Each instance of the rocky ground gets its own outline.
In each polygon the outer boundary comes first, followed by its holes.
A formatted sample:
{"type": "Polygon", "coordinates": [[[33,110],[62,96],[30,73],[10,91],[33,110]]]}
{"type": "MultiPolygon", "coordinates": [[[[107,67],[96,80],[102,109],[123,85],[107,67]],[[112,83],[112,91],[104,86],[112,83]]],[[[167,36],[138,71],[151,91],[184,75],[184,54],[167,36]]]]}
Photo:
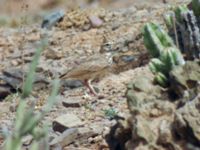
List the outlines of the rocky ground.
{"type": "MultiPolygon", "coordinates": [[[[49,132],[51,149],[79,150],[108,149],[121,149],[117,146],[116,140],[111,138],[113,128],[116,124],[119,118],[128,118],[129,114],[126,92],[128,84],[134,81],[142,75],[147,76],[151,80],[152,76],[146,64],[149,58],[146,50],[144,47],[141,32],[143,26],[146,22],[153,21],[163,24],[163,20],[162,15],[171,7],[188,1],[164,1],[156,0],[142,1],[138,0],[112,1],[107,0],[89,4],[83,1],[73,2],[55,3],[48,1],[40,1],[39,8],[33,4],[27,3],[27,5],[8,3],[8,9],[3,10],[5,14],[13,14],[13,5],[16,12],[20,14],[20,9],[23,9],[26,17],[20,17],[23,19],[15,20],[11,19],[6,20],[0,29],[0,74],[0,96],[1,100],[0,119],[1,128],[6,126],[11,130],[16,111],[17,104],[19,103],[19,96],[24,80],[25,72],[27,72],[33,56],[38,45],[44,37],[48,39],[48,45],[43,52],[37,70],[37,74],[32,95],[29,99],[36,102],[35,110],[39,111],[45,103],[51,89],[51,81],[74,68],[79,68],[84,74],[82,64],[87,63],[90,65],[93,59],[95,71],[100,75],[98,81],[92,83],[100,96],[92,96],[79,80],[61,80],[61,86],[57,102],[51,111],[45,118],[42,123],[46,124],[50,127],[49,132]],[[48,29],[41,29],[42,16],[46,15],[50,8],[54,6],[65,10],[64,18],[55,27],[48,29]],[[109,69],[105,71],[107,73],[102,77],[101,66],[102,57],[106,63],[109,69]],[[19,21],[32,20],[23,24],[19,21]],[[77,4],[82,7],[77,9],[77,4]],[[41,13],[34,14],[36,11],[41,13]]],[[[160,124],[160,120],[159,116],[163,113],[167,115],[166,120],[171,123],[176,106],[168,102],[160,102],[157,109],[147,108],[148,115],[143,118],[139,115],[138,120],[143,119],[149,115],[159,119],[155,120],[150,126],[160,124]],[[160,107],[166,105],[167,108],[160,107]]],[[[30,138],[25,139],[25,147],[29,145],[30,138]]],[[[146,138],[147,144],[151,139],[154,143],[155,138],[146,138]]],[[[141,128],[141,134],[146,134],[145,129],[141,128]]],[[[166,139],[160,138],[162,145],[166,139]]],[[[141,150],[150,148],[140,146],[141,150]]],[[[158,133],[155,130],[155,135],[149,135],[156,137],[158,133]]],[[[184,110],[179,110],[180,113],[184,113],[184,110]]],[[[129,141],[128,147],[132,147],[129,141]]],[[[137,81],[139,86],[141,81],[137,81]]],[[[4,142],[3,137],[0,142],[4,142]]],[[[174,143],[169,143],[174,147],[174,143]]],[[[165,149],[171,149],[170,146],[165,149]]],[[[88,76],[92,76],[90,72],[88,76]]],[[[143,111],[144,108],[139,108],[143,111]]]]}

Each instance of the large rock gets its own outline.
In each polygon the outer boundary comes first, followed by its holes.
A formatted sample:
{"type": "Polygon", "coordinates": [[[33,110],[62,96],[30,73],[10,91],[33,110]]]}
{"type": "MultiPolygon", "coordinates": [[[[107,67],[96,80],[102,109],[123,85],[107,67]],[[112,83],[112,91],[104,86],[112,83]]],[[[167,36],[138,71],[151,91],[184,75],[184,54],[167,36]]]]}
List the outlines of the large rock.
{"type": "Polygon", "coordinates": [[[137,77],[136,75],[135,79],[128,85],[127,93],[126,94],[128,106],[131,113],[134,113],[136,111],[140,111],[143,106],[147,104],[149,104],[149,102],[153,102],[157,99],[161,99],[162,98],[161,95],[162,88],[159,86],[153,84],[153,81],[154,77],[152,73],[151,73],[149,69],[146,73],[146,74],[141,75],[137,77]]]}
{"type": "Polygon", "coordinates": [[[170,78],[171,88],[179,97],[183,98],[184,96],[184,92],[187,90],[190,94],[189,93],[189,98],[193,97],[195,93],[196,95],[199,91],[195,91],[197,90],[196,87],[198,87],[197,85],[200,80],[200,62],[198,61],[189,61],[183,66],[178,66],[173,69],[170,73],[170,78]]]}
{"type": "Polygon", "coordinates": [[[127,125],[122,124],[120,121],[118,126],[115,132],[109,134],[113,134],[115,138],[115,147],[121,147],[128,150],[136,149],[141,150],[145,149],[160,150],[191,150],[200,148],[200,93],[200,63],[196,61],[192,62],[187,62],[185,66],[178,66],[170,73],[170,77],[171,87],[164,89],[157,85],[155,85],[153,81],[154,77],[151,73],[147,68],[140,74],[135,76],[133,80],[128,86],[126,94],[127,99],[128,107],[130,111],[130,117],[127,117],[127,125]],[[130,139],[121,140],[120,136],[127,137],[130,139]],[[177,94],[179,96],[173,96],[177,94]]]}
{"type": "Polygon", "coordinates": [[[174,124],[174,128],[177,135],[179,135],[180,138],[190,142],[196,145],[200,146],[200,93],[198,96],[191,101],[187,102],[183,107],[177,110],[175,117],[174,124]]]}

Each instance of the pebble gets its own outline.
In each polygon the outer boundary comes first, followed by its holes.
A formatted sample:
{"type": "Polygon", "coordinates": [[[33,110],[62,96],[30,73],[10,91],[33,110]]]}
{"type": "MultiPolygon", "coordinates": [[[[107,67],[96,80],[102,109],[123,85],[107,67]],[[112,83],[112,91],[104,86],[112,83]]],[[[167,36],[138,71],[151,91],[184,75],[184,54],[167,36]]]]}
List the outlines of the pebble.
{"type": "MultiPolygon", "coordinates": [[[[5,86],[1,85],[3,86],[0,86],[0,101],[7,97],[10,93],[11,95],[11,93],[10,89],[11,91],[10,87],[5,86]]],[[[2,110],[2,107],[1,108],[2,110]]]]}
{"type": "Polygon", "coordinates": [[[82,106],[82,100],[75,99],[73,98],[69,98],[71,99],[63,100],[62,103],[64,107],[77,107],[75,108],[80,107],[82,106]]]}
{"type": "Polygon", "coordinates": [[[45,17],[42,23],[41,27],[44,28],[50,29],[51,28],[64,17],[65,13],[65,11],[64,10],[61,10],[53,12],[52,13],[46,16],[45,17]]]}
{"type": "Polygon", "coordinates": [[[75,141],[75,140],[78,136],[78,129],[76,128],[72,128],[70,129],[65,130],[61,135],[60,135],[51,141],[50,145],[53,147],[57,147],[59,146],[63,148],[63,147],[68,145],[75,141]]]}
{"type": "Polygon", "coordinates": [[[63,87],[67,87],[71,89],[77,88],[83,86],[82,82],[78,80],[66,80],[62,82],[63,87]]]}
{"type": "Polygon", "coordinates": [[[99,17],[92,15],[88,17],[90,18],[89,19],[91,23],[92,27],[97,27],[95,28],[102,26],[103,22],[99,17]]]}
{"type": "Polygon", "coordinates": [[[11,65],[16,66],[20,65],[18,64],[20,63],[16,60],[12,60],[11,63],[11,65]]]}
{"type": "Polygon", "coordinates": [[[84,124],[84,122],[77,116],[73,114],[65,114],[63,115],[62,115],[56,118],[53,122],[53,130],[56,131],[61,132],[61,133],[65,131],[67,129],[80,126],[84,124]]]}
{"type": "Polygon", "coordinates": [[[49,49],[47,53],[46,54],[46,58],[49,59],[61,59],[63,55],[60,51],[52,50],[54,49],[49,49]]]}
{"type": "Polygon", "coordinates": [[[102,140],[102,136],[100,134],[99,136],[93,137],[88,138],[88,142],[91,143],[96,143],[102,140]]]}

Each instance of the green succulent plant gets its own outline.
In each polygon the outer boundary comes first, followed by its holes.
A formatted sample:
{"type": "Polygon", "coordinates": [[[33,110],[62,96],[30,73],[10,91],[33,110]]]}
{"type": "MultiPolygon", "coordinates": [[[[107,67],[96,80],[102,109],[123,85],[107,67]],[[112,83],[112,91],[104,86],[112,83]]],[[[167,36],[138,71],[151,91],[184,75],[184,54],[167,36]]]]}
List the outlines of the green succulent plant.
{"type": "Polygon", "coordinates": [[[176,44],[181,50],[185,55],[184,55],[187,60],[191,60],[198,59],[200,58],[200,47],[199,49],[200,42],[199,38],[200,34],[199,32],[200,28],[199,26],[200,18],[200,0],[192,0],[191,7],[192,5],[192,9],[190,10],[186,5],[182,5],[174,8],[169,12],[164,15],[164,17],[165,23],[169,31],[170,36],[176,41],[176,44]]]}
{"type": "Polygon", "coordinates": [[[155,76],[154,80],[156,80],[154,81],[163,87],[167,87],[169,84],[168,78],[162,73],[160,72],[158,72],[155,76]]]}
{"type": "Polygon", "coordinates": [[[156,58],[160,56],[161,52],[167,47],[175,46],[172,40],[166,32],[158,25],[154,23],[147,23],[144,27],[143,33],[144,37],[144,43],[146,47],[151,55],[151,56],[156,58]]]}
{"type": "Polygon", "coordinates": [[[189,10],[186,5],[180,5],[182,6],[177,6],[179,7],[175,8],[174,13],[175,11],[175,17],[178,22],[181,23],[183,22],[182,15],[182,13],[184,13],[188,11],[189,11],[189,10]]]}
{"type": "Polygon", "coordinates": [[[181,53],[176,47],[168,47],[170,48],[166,48],[162,53],[160,57],[160,60],[164,63],[167,70],[171,70],[175,65],[184,65],[185,63],[185,62],[181,53]]]}
{"type": "Polygon", "coordinates": [[[149,64],[149,66],[150,70],[154,73],[161,72],[166,72],[165,69],[165,65],[161,60],[157,58],[153,58],[153,60],[152,58],[149,64]]]}
{"type": "Polygon", "coordinates": [[[179,6],[173,9],[173,11],[170,11],[164,14],[164,20],[166,25],[169,30],[172,30],[174,28],[174,24],[179,24],[183,23],[183,21],[182,14],[188,11],[189,11],[189,10],[186,5],[182,5],[184,6],[179,6]]]}
{"type": "Polygon", "coordinates": [[[164,20],[166,25],[168,29],[173,29],[174,23],[174,21],[175,13],[172,11],[169,12],[164,14],[164,20]]]}
{"type": "Polygon", "coordinates": [[[158,72],[163,72],[165,74],[169,72],[174,66],[179,65],[184,65],[185,63],[185,62],[181,54],[178,49],[171,47],[170,48],[166,48],[162,53],[160,57],[161,58],[155,58],[151,59],[150,63],[149,64],[150,68],[153,73],[158,72]]]}
{"type": "Polygon", "coordinates": [[[179,65],[183,65],[186,63],[185,62],[181,53],[176,47],[173,42],[169,35],[157,24],[153,23],[147,23],[144,28],[144,33],[143,31],[144,39],[144,43],[149,52],[154,58],[151,59],[149,65],[150,70],[155,74],[155,81],[161,85],[161,86],[165,87],[168,85],[168,81],[169,73],[175,66],[179,65]]]}

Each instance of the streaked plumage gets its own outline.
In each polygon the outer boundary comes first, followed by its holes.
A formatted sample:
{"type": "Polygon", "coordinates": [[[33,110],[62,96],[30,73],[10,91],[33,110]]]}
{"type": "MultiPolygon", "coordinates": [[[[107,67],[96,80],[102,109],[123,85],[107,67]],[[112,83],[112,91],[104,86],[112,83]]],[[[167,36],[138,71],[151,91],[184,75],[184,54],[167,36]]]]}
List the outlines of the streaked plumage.
{"type": "Polygon", "coordinates": [[[62,75],[59,77],[62,79],[72,79],[81,80],[84,84],[86,86],[91,90],[89,91],[95,95],[96,95],[96,93],[93,88],[90,84],[91,81],[98,80],[102,79],[106,74],[110,73],[111,69],[110,63],[109,63],[107,58],[106,57],[99,56],[97,57],[92,57],[91,59],[84,61],[86,62],[81,63],[73,68],[62,75]]]}

